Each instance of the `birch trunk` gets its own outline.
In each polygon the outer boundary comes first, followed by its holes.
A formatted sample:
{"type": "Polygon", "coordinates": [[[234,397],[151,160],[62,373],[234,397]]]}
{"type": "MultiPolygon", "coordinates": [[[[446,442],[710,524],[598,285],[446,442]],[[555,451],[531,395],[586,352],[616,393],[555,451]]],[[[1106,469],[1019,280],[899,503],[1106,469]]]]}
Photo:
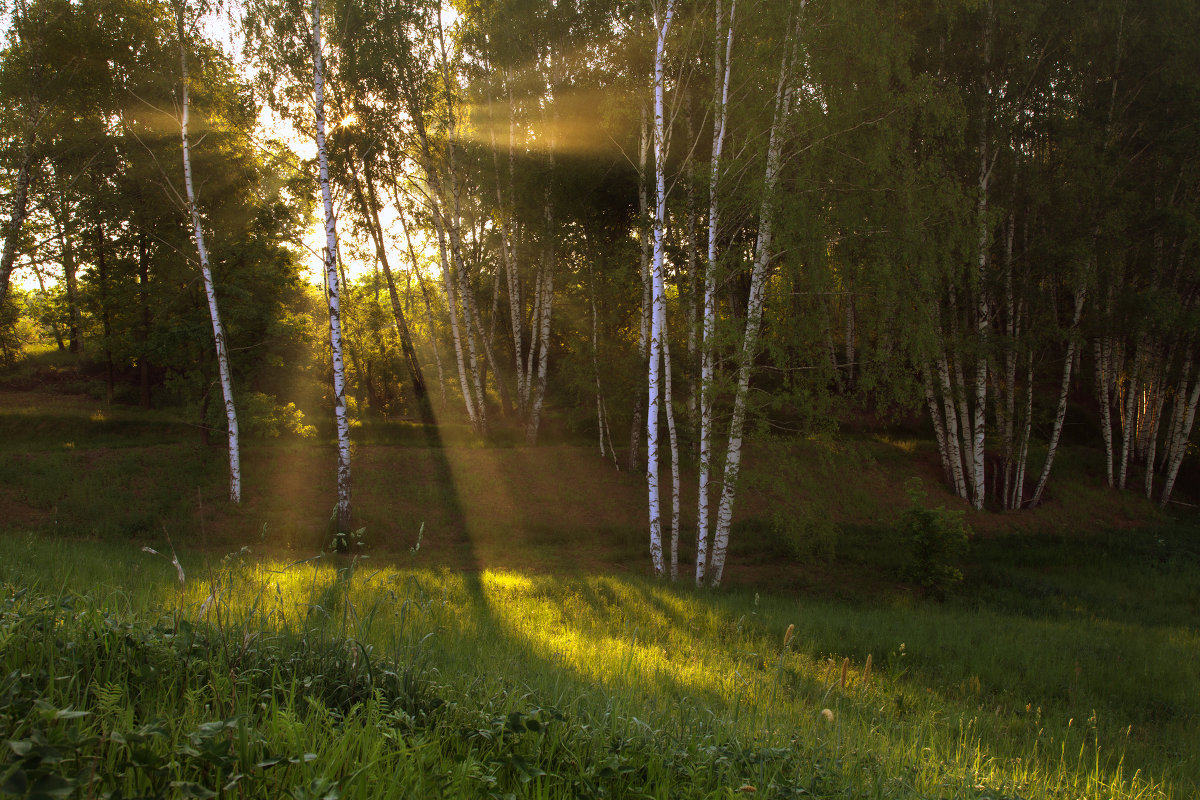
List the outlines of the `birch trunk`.
{"type": "Polygon", "coordinates": [[[846,388],[852,392],[854,386],[855,376],[856,344],[856,326],[854,300],[853,295],[848,289],[845,295],[845,320],[844,349],[846,373],[846,388]]]}
{"type": "Polygon", "coordinates": [[[184,177],[187,204],[193,228],[213,333],[220,381],[226,414],[230,480],[230,500],[235,503],[241,503],[241,476],[239,432],[224,332],[221,321],[199,213],[196,203],[190,158],[189,130],[189,76],[184,21],[184,4],[181,0],[174,5],[180,52],[182,99],[181,136],[184,177]]]}
{"type": "MultiPolygon", "coordinates": [[[[972,504],[977,511],[983,508],[985,499],[985,446],[988,362],[987,349],[989,330],[989,300],[986,280],[989,262],[989,230],[987,221],[991,170],[995,156],[989,161],[988,120],[990,115],[985,98],[980,131],[980,162],[977,205],[978,225],[977,291],[976,330],[980,352],[976,366],[975,402],[971,448],[971,463],[973,479],[972,504]]],[[[985,97],[991,94],[991,79],[990,72],[992,45],[993,4],[989,1],[984,36],[984,71],[985,97]]]]}
{"type": "Polygon", "coordinates": [[[1024,417],[1024,428],[1018,453],[1015,477],[1010,508],[1018,511],[1024,505],[1024,485],[1026,470],[1029,444],[1031,436],[1032,420],[1034,365],[1033,354],[1030,350],[1027,359],[1026,403],[1024,417]]]}
{"type": "Polygon", "coordinates": [[[1035,507],[1039,506],[1044,489],[1049,477],[1065,419],[1071,374],[1075,358],[1076,344],[1076,336],[1086,298],[1086,289],[1081,287],[1076,296],[1074,312],[1060,388],[1058,405],[1045,463],[1029,505],[1035,507]]]}
{"type": "MultiPolygon", "coordinates": [[[[711,584],[719,585],[723,574],[739,471],[749,380],[757,345],[763,308],[763,299],[773,237],[773,205],[781,164],[784,130],[795,91],[789,87],[792,65],[795,59],[798,35],[789,24],[776,90],[774,114],[769,137],[756,243],[743,339],[721,493],[713,539],[711,584]]],[[[800,1],[796,21],[797,28],[806,3],[800,1]]]]}
{"type": "Polygon", "coordinates": [[[463,252],[461,197],[457,167],[457,121],[448,54],[446,46],[442,18],[442,6],[437,7],[437,35],[440,53],[446,111],[446,154],[447,174],[443,185],[449,188],[450,209],[442,208],[446,215],[444,222],[449,238],[451,260],[453,272],[451,280],[457,277],[459,284],[459,298],[462,309],[463,332],[469,356],[469,373],[475,394],[476,413],[480,424],[480,432],[485,433],[487,429],[486,412],[486,392],[473,331],[477,329],[482,340],[483,332],[474,309],[473,294],[463,252]]]}
{"type": "Polygon", "coordinates": [[[712,385],[714,366],[715,302],[717,270],[717,237],[719,229],[719,183],[721,175],[721,160],[726,127],[736,0],[731,0],[728,27],[722,37],[723,19],[721,0],[717,0],[715,19],[714,58],[714,71],[716,110],[714,120],[713,146],[709,176],[709,203],[707,253],[705,266],[701,340],[701,365],[700,386],[698,528],[696,565],[696,583],[701,586],[705,581],[708,558],[709,528],[709,485],[712,468],[711,440],[712,436],[712,385]],[[722,38],[724,42],[724,55],[722,59],[722,38]]]}
{"type": "Polygon", "coordinates": [[[588,261],[588,273],[591,292],[590,298],[591,326],[592,364],[595,389],[599,450],[601,458],[606,457],[605,434],[605,419],[603,398],[600,375],[598,352],[598,317],[597,310],[595,277],[590,261],[588,261]]]}
{"type": "MultiPolygon", "coordinates": [[[[553,237],[548,231],[544,254],[544,266],[542,271],[541,304],[539,323],[537,331],[538,353],[536,378],[533,387],[526,433],[526,443],[532,446],[536,444],[547,383],[548,356],[553,303],[554,263],[555,258],[553,237]]],[[[552,227],[552,217],[548,200],[546,210],[548,229],[552,227]]]]}
{"type": "MultiPolygon", "coordinates": [[[[1014,289],[1013,266],[1015,227],[1015,200],[1010,196],[1010,211],[1008,219],[1005,248],[1004,273],[1007,347],[1005,354],[1005,381],[1002,395],[997,392],[997,398],[1004,397],[1004,411],[1000,426],[1004,449],[1004,470],[1001,502],[1005,509],[1012,510],[1010,503],[1015,467],[1015,418],[1017,351],[1019,340],[1019,324],[1014,289]]],[[[1015,196],[1015,180],[1012,192],[1015,196]]]]}
{"type": "Polygon", "coordinates": [[[987,220],[989,169],[986,164],[986,152],[981,159],[980,198],[978,203],[979,223],[979,254],[977,268],[978,272],[977,337],[981,352],[976,367],[975,402],[972,438],[972,472],[973,476],[972,505],[977,510],[983,509],[985,498],[985,447],[988,361],[987,350],[989,331],[989,302],[986,287],[986,275],[988,263],[988,237],[987,220]]]}
{"type": "Polygon", "coordinates": [[[508,97],[509,125],[509,191],[507,204],[502,185],[500,163],[494,125],[489,126],[492,146],[493,165],[496,173],[495,194],[500,216],[501,255],[505,276],[512,333],[518,414],[524,416],[527,412],[528,390],[521,361],[522,345],[522,309],[520,281],[517,271],[515,243],[513,229],[513,208],[512,195],[513,173],[515,169],[515,122],[509,75],[505,72],[505,89],[508,97]]]}
{"type": "MultiPolygon", "coordinates": [[[[320,0],[312,0],[312,20],[316,136],[320,183],[326,235],[325,270],[327,285],[334,388],[335,415],[337,432],[337,534],[348,534],[351,529],[351,460],[348,418],[345,391],[345,368],[342,350],[342,343],[339,278],[337,268],[337,235],[330,188],[325,133],[324,80],[322,61],[321,19],[320,0]]],[[[340,536],[334,541],[339,550],[346,548],[344,537],[340,536]]]]}
{"type": "Polygon", "coordinates": [[[406,366],[413,384],[415,394],[419,403],[424,403],[427,393],[424,379],[408,325],[407,318],[403,310],[387,256],[382,227],[379,216],[379,204],[371,174],[364,161],[366,189],[365,193],[356,170],[352,164],[350,169],[354,192],[375,247],[377,260],[383,272],[406,366]]]}
{"type": "Polygon", "coordinates": [[[1097,337],[1093,342],[1098,402],[1101,418],[1101,431],[1105,450],[1107,486],[1114,488],[1113,448],[1110,385],[1108,366],[1109,349],[1104,343],[1105,337],[1097,337]]]}
{"type": "Polygon", "coordinates": [[[446,297],[460,386],[468,419],[473,429],[478,433],[482,433],[486,427],[476,403],[464,355],[463,338],[460,328],[459,310],[452,273],[453,269],[451,265],[447,250],[446,236],[440,215],[436,210],[433,215],[439,248],[439,254],[442,270],[442,284],[446,297]]]}
{"type": "MultiPolygon", "coordinates": [[[[639,270],[642,283],[642,303],[639,330],[639,355],[645,364],[648,356],[651,321],[652,285],[650,271],[651,249],[650,237],[646,234],[645,225],[648,215],[647,161],[650,144],[649,124],[644,105],[641,110],[641,133],[639,145],[639,220],[641,221],[639,270]]],[[[641,396],[635,399],[632,415],[628,464],[630,473],[635,470],[639,458],[641,422],[641,396]]]]}
{"type": "Polygon", "coordinates": [[[438,383],[442,409],[446,407],[446,390],[444,370],[437,341],[435,321],[428,289],[420,268],[411,239],[407,224],[402,213],[400,219],[413,272],[416,276],[419,289],[420,289],[426,314],[426,321],[429,331],[430,346],[433,350],[438,377],[438,383]]]}
{"type": "Polygon", "coordinates": [[[656,204],[653,228],[653,252],[650,275],[651,295],[651,326],[649,346],[647,425],[647,444],[648,450],[647,475],[651,557],[655,574],[662,577],[665,570],[663,548],[659,488],[659,455],[658,426],[662,391],[660,372],[665,336],[665,295],[662,278],[664,251],[664,230],[666,211],[665,163],[667,150],[665,136],[664,79],[665,42],[670,29],[674,8],[674,0],[668,0],[658,27],[654,69],[654,133],[656,204]]]}
{"type": "Polygon", "coordinates": [[[1132,456],[1131,449],[1136,422],[1137,397],[1140,391],[1140,378],[1145,347],[1144,337],[1139,337],[1137,348],[1134,358],[1134,366],[1127,385],[1122,418],[1122,434],[1121,461],[1118,469],[1117,488],[1125,489],[1129,462],[1132,456]]]}
{"type": "Polygon", "coordinates": [[[672,520],[671,524],[669,569],[672,581],[678,580],[678,557],[681,509],[680,484],[679,449],[673,401],[672,370],[668,331],[664,312],[664,318],[661,322],[664,384],[665,395],[664,400],[670,448],[672,488],[671,498],[672,502],[672,520]]]}
{"type": "Polygon", "coordinates": [[[1200,400],[1200,375],[1198,375],[1185,404],[1184,399],[1188,376],[1192,369],[1192,351],[1189,347],[1185,362],[1184,371],[1175,401],[1181,408],[1186,407],[1180,417],[1179,424],[1175,426],[1172,432],[1163,486],[1159,503],[1164,508],[1169,502],[1178,473],[1187,447],[1195,417],[1197,405],[1200,400]]]}
{"type": "Polygon", "coordinates": [[[1152,499],[1155,468],[1156,450],[1162,410],[1165,400],[1165,372],[1168,356],[1160,342],[1156,350],[1157,354],[1155,368],[1149,383],[1151,389],[1147,398],[1148,418],[1145,423],[1144,446],[1145,480],[1144,485],[1146,499],[1152,499]]]}
{"type": "Polygon", "coordinates": [[[455,264],[457,256],[452,252],[454,241],[450,235],[448,215],[444,210],[448,204],[445,182],[438,169],[425,122],[421,100],[415,93],[416,81],[406,73],[404,97],[409,117],[415,131],[419,150],[418,157],[429,191],[426,197],[437,237],[443,288],[446,298],[460,386],[468,419],[475,433],[487,433],[486,411],[478,384],[479,372],[472,351],[470,364],[464,354],[464,337],[469,341],[469,317],[460,320],[458,298],[455,288],[456,279],[455,264]]]}
{"type": "Polygon", "coordinates": [[[960,447],[959,422],[955,406],[953,389],[940,327],[938,333],[939,355],[937,363],[939,380],[941,384],[946,427],[946,440],[948,445],[947,456],[950,462],[953,485],[958,497],[967,499],[967,492],[962,455],[960,447]]]}
{"type": "Polygon", "coordinates": [[[949,483],[954,484],[945,426],[938,405],[928,364],[922,364],[922,384],[934,431],[939,454],[942,463],[945,480],[949,483]]]}
{"type": "MultiPolygon", "coordinates": [[[[686,213],[687,290],[685,294],[680,286],[681,297],[686,297],[686,317],[685,321],[686,335],[686,348],[685,373],[688,377],[688,389],[686,403],[687,418],[693,427],[698,423],[697,411],[699,399],[698,364],[699,301],[698,270],[699,259],[698,246],[698,225],[695,184],[691,176],[690,156],[685,167],[686,213]]],[[[686,129],[689,143],[696,141],[690,99],[686,115],[686,129]]]]}

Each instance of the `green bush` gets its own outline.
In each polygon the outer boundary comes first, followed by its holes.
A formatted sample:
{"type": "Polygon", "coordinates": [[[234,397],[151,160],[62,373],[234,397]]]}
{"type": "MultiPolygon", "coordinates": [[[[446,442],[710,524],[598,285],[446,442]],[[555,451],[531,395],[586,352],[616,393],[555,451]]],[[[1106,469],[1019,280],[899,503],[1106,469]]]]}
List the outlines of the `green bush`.
{"type": "MultiPolygon", "coordinates": [[[[315,427],[305,423],[303,412],[298,409],[294,403],[278,404],[275,397],[257,392],[252,392],[238,398],[237,408],[239,427],[249,436],[257,438],[278,438],[282,435],[299,438],[313,438],[316,434],[315,427]]],[[[220,410],[223,421],[224,405],[214,404],[220,410]]]]}
{"type": "Polygon", "coordinates": [[[964,578],[956,563],[965,552],[971,531],[964,519],[964,512],[948,510],[941,506],[932,509],[925,507],[926,495],[918,478],[912,478],[906,488],[911,504],[900,516],[900,532],[910,551],[911,559],[906,571],[906,577],[918,583],[940,600],[964,578]]]}

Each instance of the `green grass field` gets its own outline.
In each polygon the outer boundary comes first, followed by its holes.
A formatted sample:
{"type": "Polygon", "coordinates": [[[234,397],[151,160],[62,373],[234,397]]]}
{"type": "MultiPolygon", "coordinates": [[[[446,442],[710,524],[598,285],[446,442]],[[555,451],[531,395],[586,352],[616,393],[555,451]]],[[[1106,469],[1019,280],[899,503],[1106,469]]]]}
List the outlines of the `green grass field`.
{"type": "Polygon", "coordinates": [[[925,478],[930,504],[952,504],[936,486],[936,466],[922,441],[872,435],[759,446],[736,528],[727,589],[704,591],[648,578],[640,478],[616,472],[587,447],[500,448],[413,434],[358,442],[356,498],[367,547],[354,559],[326,555],[333,455],[320,443],[248,442],[245,504],[233,509],[224,499],[223,452],[197,443],[194,430],[166,414],[100,406],[88,396],[0,391],[0,795],[19,797],[251,797],[274,798],[487,797],[1191,798],[1200,790],[1200,540],[1194,520],[1164,516],[1132,497],[1093,488],[1067,455],[1064,488],[1037,514],[968,514],[976,532],[963,563],[964,583],[942,604],[905,579],[907,551],[896,526],[909,476],[925,478]]]}

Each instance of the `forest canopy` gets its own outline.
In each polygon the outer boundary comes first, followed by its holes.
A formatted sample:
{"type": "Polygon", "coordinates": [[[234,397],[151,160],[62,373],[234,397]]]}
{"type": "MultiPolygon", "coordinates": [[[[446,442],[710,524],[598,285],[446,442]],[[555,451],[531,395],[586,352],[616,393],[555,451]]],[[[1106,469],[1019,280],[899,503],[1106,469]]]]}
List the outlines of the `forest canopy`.
{"type": "Polygon", "coordinates": [[[95,359],[109,400],[186,409],[205,427],[236,433],[235,404],[251,435],[299,435],[349,417],[453,422],[494,437],[588,436],[618,468],[647,471],[656,570],[677,573],[681,462],[700,472],[697,580],[720,581],[744,437],[822,432],[851,416],[921,415],[936,445],[947,487],[977,509],[1022,510],[1041,502],[1068,419],[1083,423],[1103,481],[1169,502],[1189,448],[1200,391],[1197,240],[1200,191],[1200,6],[1176,0],[1082,5],[1051,0],[613,2],[609,0],[505,0],[477,3],[252,0],[226,8],[135,0],[12,0],[0,66],[0,293],[5,361],[33,338],[95,359]],[[220,401],[215,339],[227,341],[232,394],[220,401]],[[236,53],[209,37],[215,18],[234,26],[236,53]]]}

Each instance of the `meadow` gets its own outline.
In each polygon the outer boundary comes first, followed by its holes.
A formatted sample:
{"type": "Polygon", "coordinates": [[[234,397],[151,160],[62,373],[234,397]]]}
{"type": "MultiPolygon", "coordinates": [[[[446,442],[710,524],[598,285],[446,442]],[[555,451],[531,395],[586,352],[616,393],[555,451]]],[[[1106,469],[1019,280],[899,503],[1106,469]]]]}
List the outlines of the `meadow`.
{"type": "MultiPolygon", "coordinates": [[[[194,431],[171,416],[97,405],[86,396],[25,394],[1,392],[0,679],[0,793],[17,797],[536,797],[1188,798],[1200,791],[1200,593],[1200,544],[1193,519],[1162,515],[1132,499],[1070,484],[1037,516],[975,515],[962,586],[938,603],[903,575],[906,549],[895,525],[908,473],[931,468],[919,441],[882,435],[814,441],[761,451],[732,554],[729,588],[705,591],[648,577],[637,478],[616,472],[583,444],[530,449],[428,439],[429,431],[397,427],[359,433],[362,546],[352,557],[328,553],[329,488],[320,479],[330,448],[306,442],[257,442],[247,447],[247,502],[235,510],[222,501],[222,452],[196,444],[194,431]],[[818,506],[785,525],[776,507],[785,502],[818,506]]],[[[948,502],[927,479],[930,505],[948,502]]]]}

